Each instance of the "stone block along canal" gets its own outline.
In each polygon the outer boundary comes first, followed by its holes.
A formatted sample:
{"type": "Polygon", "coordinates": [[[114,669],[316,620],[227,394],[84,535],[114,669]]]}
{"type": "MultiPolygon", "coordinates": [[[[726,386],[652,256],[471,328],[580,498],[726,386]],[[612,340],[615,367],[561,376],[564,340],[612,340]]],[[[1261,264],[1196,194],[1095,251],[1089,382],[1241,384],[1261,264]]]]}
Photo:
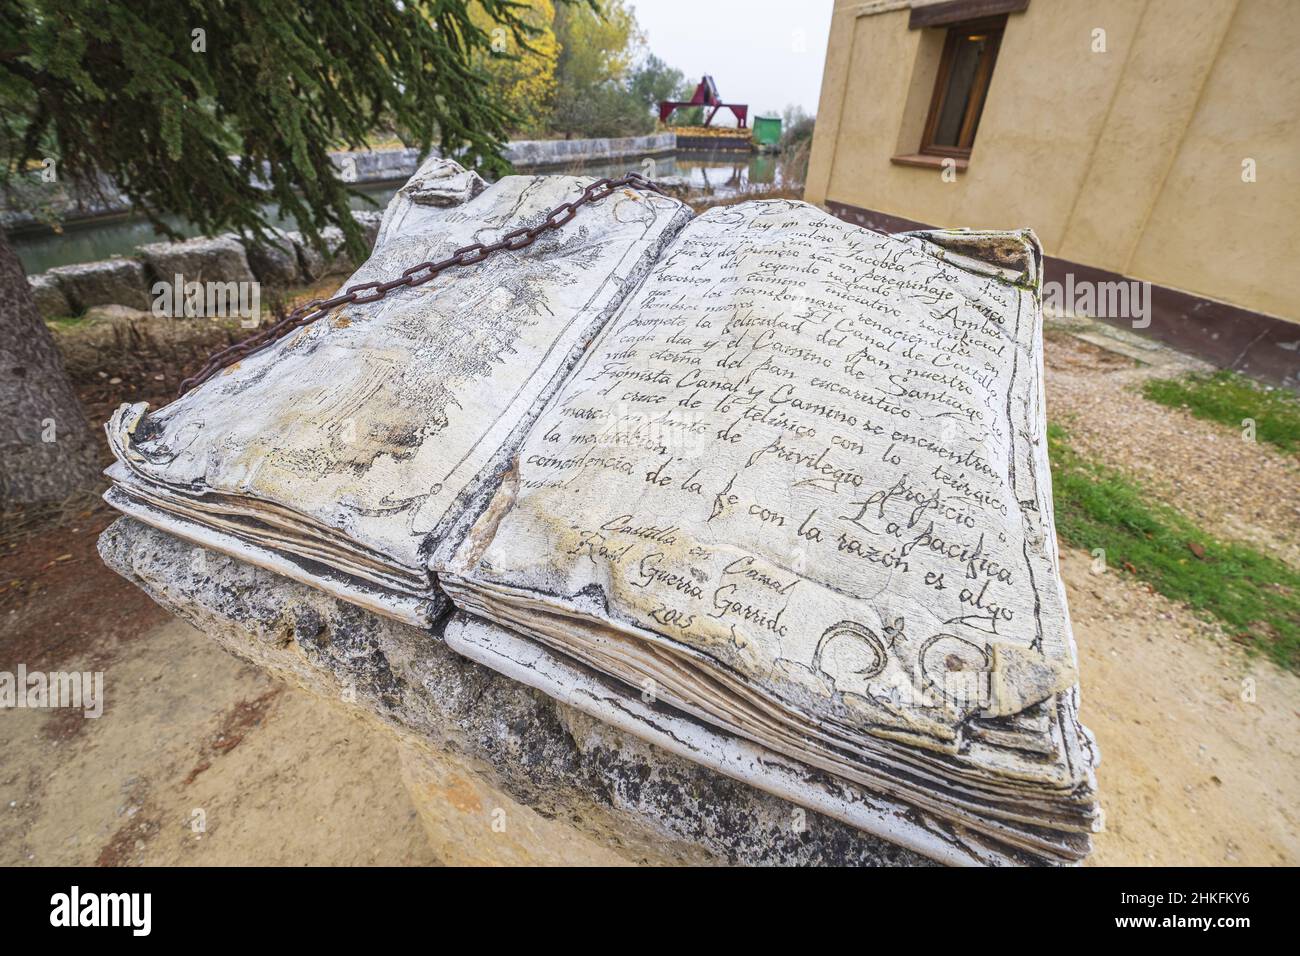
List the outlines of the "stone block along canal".
{"type": "MultiPolygon", "coordinates": [[[[571,167],[519,170],[528,173],[577,174],[596,176],[617,176],[633,169],[652,178],[683,177],[694,191],[726,197],[750,190],[783,185],[781,156],[763,153],[699,153],[693,152],[575,165],[571,167]]],[[[145,217],[131,213],[67,222],[60,233],[45,225],[16,230],[10,238],[29,276],[57,266],[102,260],[117,255],[131,255],[138,245],[165,240],[145,217]]],[[[382,210],[406,179],[360,185],[356,187],[365,198],[354,197],[351,208],[382,210]]],[[[186,238],[202,234],[197,226],[175,216],[164,216],[164,220],[186,238]]],[[[274,225],[296,230],[294,221],[277,216],[275,203],[265,207],[274,225]]]]}

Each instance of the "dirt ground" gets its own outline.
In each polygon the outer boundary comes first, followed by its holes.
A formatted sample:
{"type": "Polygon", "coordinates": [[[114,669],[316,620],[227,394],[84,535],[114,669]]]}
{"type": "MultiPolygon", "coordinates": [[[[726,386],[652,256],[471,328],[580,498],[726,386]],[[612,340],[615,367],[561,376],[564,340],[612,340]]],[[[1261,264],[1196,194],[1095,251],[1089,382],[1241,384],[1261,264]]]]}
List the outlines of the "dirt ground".
{"type": "Polygon", "coordinates": [[[87,865],[372,864],[427,865],[436,863],[399,775],[395,742],[322,700],[292,689],[241,663],[178,620],[156,626],[106,660],[106,708],[99,720],[51,716],[49,711],[17,710],[3,716],[4,756],[0,782],[0,864],[87,865]]]}
{"type": "MultiPolygon", "coordinates": [[[[1137,582],[1112,574],[1093,574],[1088,554],[1065,551],[1062,566],[1080,660],[1083,722],[1097,735],[1103,757],[1098,776],[1107,825],[1089,862],[1094,865],[1298,864],[1300,858],[1300,678],[1247,655],[1221,629],[1137,582]]],[[[1220,537],[1245,541],[1291,564],[1300,564],[1300,462],[1267,445],[1244,442],[1237,432],[1146,401],[1139,392],[1142,379],[1184,371],[1186,360],[1169,350],[1135,351],[1103,329],[1088,337],[1143,359],[1142,363],[1068,334],[1048,333],[1045,354],[1048,417],[1067,426],[1072,446],[1092,460],[1132,474],[1161,499],[1220,537]]]]}
{"type": "MultiPolygon", "coordinates": [[[[231,657],[103,567],[94,551],[95,536],[113,517],[101,506],[88,502],[59,531],[7,542],[0,550],[0,668],[105,670],[105,717],[90,721],[67,711],[0,710],[0,864],[436,864],[399,774],[393,740],[329,703],[277,682],[231,657]]],[[[1090,864],[1300,864],[1300,679],[1244,652],[1213,625],[1126,577],[1092,573],[1087,554],[1065,551],[1062,564],[1080,657],[1084,718],[1101,746],[1100,789],[1108,824],[1090,864]]],[[[1048,338],[1047,357],[1049,416],[1068,425],[1075,446],[1107,464],[1126,468],[1215,533],[1250,541],[1290,562],[1300,561],[1300,464],[1264,446],[1243,443],[1233,432],[1145,402],[1133,389],[1142,376],[1161,372],[1058,332],[1048,338]]]]}
{"type": "Polygon", "coordinates": [[[0,577],[11,587],[0,595],[0,670],[13,672],[20,661],[30,670],[103,670],[105,683],[103,716],[91,720],[74,710],[0,710],[0,865],[239,864],[436,864],[397,771],[395,742],[326,702],[288,687],[234,658],[164,611],[101,564],[93,547],[98,532],[113,516],[98,508],[73,530],[34,539],[0,559],[0,577]]]}
{"type": "Polygon", "coordinates": [[[1115,575],[1093,575],[1088,554],[1066,550],[1062,564],[1080,662],[1083,721],[1097,737],[1103,759],[1097,775],[1107,829],[1097,837],[1090,865],[1295,865],[1300,862],[1300,711],[1300,679],[1261,659],[1252,660],[1213,626],[1199,621],[1188,610],[1115,575]]]}

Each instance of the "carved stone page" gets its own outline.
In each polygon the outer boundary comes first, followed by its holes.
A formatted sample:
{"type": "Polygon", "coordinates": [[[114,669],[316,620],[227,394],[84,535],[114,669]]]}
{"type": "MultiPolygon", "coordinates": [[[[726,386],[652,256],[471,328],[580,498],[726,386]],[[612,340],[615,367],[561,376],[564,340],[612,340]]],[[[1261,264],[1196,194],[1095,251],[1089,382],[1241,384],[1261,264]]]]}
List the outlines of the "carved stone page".
{"type": "MultiPolygon", "coordinates": [[[[500,252],[478,264],[451,270],[424,286],[394,291],[381,301],[345,307],[221,373],[179,400],[149,415],[144,404],[123,406],[106,427],[116,457],[110,501],[128,513],[407,621],[426,622],[440,603],[426,566],[436,544],[475,518],[532,420],[594,335],[655,261],[663,244],[691,217],[688,208],[666,197],[623,190],[583,208],[571,223],[521,250],[500,252]]],[[[346,285],[393,278],[419,262],[444,258],[458,247],[495,240],[510,230],[538,223],[555,206],[578,197],[589,178],[509,176],[490,188],[453,163],[433,159],[400,191],[386,214],[378,247],[346,285]]]]}
{"type": "Polygon", "coordinates": [[[766,201],[710,210],[686,227],[584,358],[530,432],[501,491],[440,578],[459,606],[507,625],[701,718],[1049,858],[1078,859],[1097,823],[1091,740],[1077,723],[1075,656],[1056,560],[1041,388],[1040,250],[1031,233],[931,233],[892,238],[850,226],[800,202],[766,201]]]}

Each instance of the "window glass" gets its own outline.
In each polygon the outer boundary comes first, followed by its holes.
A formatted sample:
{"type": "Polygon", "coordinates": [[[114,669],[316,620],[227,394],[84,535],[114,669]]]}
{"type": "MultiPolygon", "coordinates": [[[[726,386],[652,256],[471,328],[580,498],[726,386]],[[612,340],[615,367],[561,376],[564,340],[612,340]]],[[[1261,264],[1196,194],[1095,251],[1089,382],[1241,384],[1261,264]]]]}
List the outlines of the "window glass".
{"type": "Polygon", "coordinates": [[[961,145],[959,139],[975,85],[981,59],[989,53],[990,37],[986,34],[960,35],[956,41],[941,111],[933,139],[934,145],[954,147],[961,145]]]}

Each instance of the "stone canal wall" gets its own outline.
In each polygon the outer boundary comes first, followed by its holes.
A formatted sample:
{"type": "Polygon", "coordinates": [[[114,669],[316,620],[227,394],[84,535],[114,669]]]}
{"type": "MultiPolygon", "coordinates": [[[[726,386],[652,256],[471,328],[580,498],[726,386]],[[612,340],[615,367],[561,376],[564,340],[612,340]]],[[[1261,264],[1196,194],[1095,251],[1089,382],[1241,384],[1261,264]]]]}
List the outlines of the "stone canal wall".
{"type": "MultiPolygon", "coordinates": [[[[133,210],[130,200],[109,180],[101,178],[94,189],[79,190],[35,181],[14,186],[15,201],[0,200],[0,227],[10,231],[39,225],[43,220],[28,210],[35,209],[49,210],[56,218],[65,223],[128,214],[133,210]]],[[[633,137],[562,140],[522,140],[508,143],[503,155],[516,169],[522,171],[669,153],[676,149],[676,135],[670,132],[633,137]]],[[[357,185],[397,182],[409,178],[419,166],[421,156],[416,148],[388,148],[382,149],[332,152],[330,156],[342,179],[357,185]]]]}
{"type": "Polygon", "coordinates": [[[617,138],[519,141],[510,143],[506,151],[506,157],[517,169],[544,169],[578,164],[671,153],[676,149],[676,134],[671,131],[643,136],[617,138]]]}
{"type": "MultiPolygon", "coordinates": [[[[178,273],[187,281],[240,282],[255,281],[272,290],[310,283],[327,274],[351,272],[355,266],[342,252],[342,233],[333,228],[324,231],[330,254],[323,256],[309,246],[297,232],[277,231],[277,247],[258,248],[234,235],[203,237],[172,243],[155,243],[139,247],[133,256],[59,267],[28,277],[41,313],[44,318],[73,317],[97,306],[122,306],[145,310],[153,300],[150,291],[158,281],[171,282],[178,273]]],[[[569,140],[529,140],[510,143],[504,155],[518,169],[561,169],[587,163],[670,153],[676,148],[674,132],[635,137],[569,140]]],[[[412,148],[333,153],[332,157],[343,178],[354,184],[393,182],[409,178],[420,164],[419,152],[412,148]]],[[[62,202],[63,211],[73,220],[128,212],[131,204],[111,186],[101,189],[103,199],[62,202]]],[[[376,212],[359,212],[354,215],[366,230],[369,243],[373,243],[382,214],[376,212]]],[[[31,224],[32,217],[0,209],[0,228],[31,224]]]]}

